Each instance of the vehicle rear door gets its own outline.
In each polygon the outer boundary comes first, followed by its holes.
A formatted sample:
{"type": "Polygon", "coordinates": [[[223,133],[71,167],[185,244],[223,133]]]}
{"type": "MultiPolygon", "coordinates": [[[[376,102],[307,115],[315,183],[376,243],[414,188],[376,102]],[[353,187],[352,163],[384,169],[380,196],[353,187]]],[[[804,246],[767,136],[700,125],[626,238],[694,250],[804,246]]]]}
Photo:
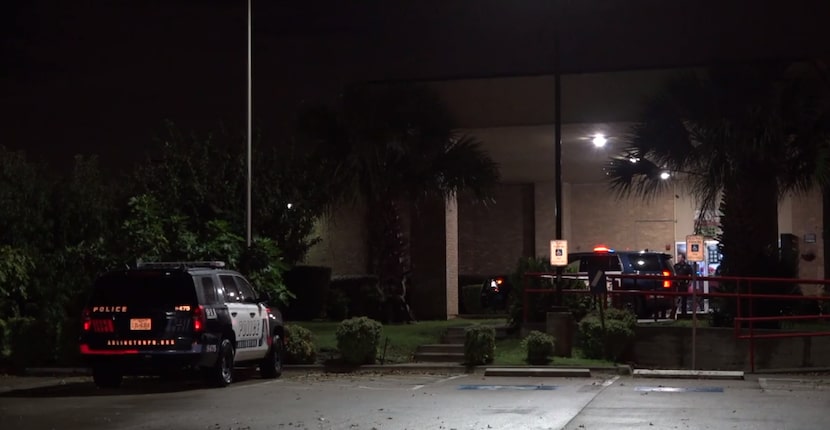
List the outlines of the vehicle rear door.
{"type": "Polygon", "coordinates": [[[262,311],[254,299],[252,289],[239,281],[242,277],[232,274],[223,274],[219,276],[224,289],[225,300],[231,320],[236,339],[236,361],[245,361],[257,358],[261,355],[259,352],[265,343],[265,338],[263,334],[263,328],[262,311]]]}
{"type": "Polygon", "coordinates": [[[96,283],[87,309],[89,321],[84,334],[84,347],[91,353],[108,351],[112,353],[149,353],[190,349],[194,339],[192,309],[198,305],[192,278],[186,273],[160,270],[125,272],[100,278],[96,283]]]}
{"type": "MultiPolygon", "coordinates": [[[[641,254],[632,254],[630,257],[631,272],[638,275],[663,276],[670,276],[673,270],[666,260],[659,254],[643,253],[641,254]]],[[[638,290],[663,290],[664,283],[667,291],[671,285],[671,281],[638,279],[636,283],[638,290]]]]}

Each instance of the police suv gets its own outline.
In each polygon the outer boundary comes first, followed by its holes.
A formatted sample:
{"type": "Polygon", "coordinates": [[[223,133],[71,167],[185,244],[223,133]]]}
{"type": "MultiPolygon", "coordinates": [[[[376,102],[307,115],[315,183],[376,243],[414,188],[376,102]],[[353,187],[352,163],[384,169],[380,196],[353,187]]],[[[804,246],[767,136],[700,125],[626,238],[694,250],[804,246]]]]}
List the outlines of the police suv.
{"type": "Polygon", "coordinates": [[[656,294],[643,294],[615,295],[614,300],[618,305],[631,309],[640,319],[669,312],[674,305],[674,296],[659,294],[663,292],[673,292],[677,290],[676,283],[670,279],[675,275],[670,255],[658,252],[640,251],[616,251],[603,245],[594,248],[592,252],[569,253],[568,258],[569,265],[579,278],[589,284],[591,272],[602,271],[607,276],[607,290],[649,291],[656,294]]]}
{"type": "Polygon", "coordinates": [[[223,261],[203,262],[140,263],[136,268],[112,271],[101,276],[96,280],[87,306],[84,310],[82,332],[80,338],[80,351],[92,368],[94,381],[99,387],[118,387],[125,374],[139,375],[172,373],[184,368],[198,369],[211,385],[222,387],[232,383],[234,366],[258,366],[263,378],[275,378],[281,376],[284,341],[284,325],[281,313],[266,304],[266,298],[258,295],[250,283],[238,272],[226,269],[223,261]]]}

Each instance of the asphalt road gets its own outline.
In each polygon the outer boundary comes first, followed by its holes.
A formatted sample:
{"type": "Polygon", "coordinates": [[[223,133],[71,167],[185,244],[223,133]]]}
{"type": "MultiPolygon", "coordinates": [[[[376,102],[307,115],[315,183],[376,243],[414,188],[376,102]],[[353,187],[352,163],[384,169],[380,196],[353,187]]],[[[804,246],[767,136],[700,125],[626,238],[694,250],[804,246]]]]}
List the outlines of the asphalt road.
{"type": "Polygon", "coordinates": [[[194,381],[161,381],[157,379],[131,379],[120,390],[99,390],[86,378],[72,378],[68,383],[0,393],[0,429],[197,429],[206,430],[301,429],[574,429],[826,429],[830,399],[830,380],[825,376],[750,376],[744,381],[644,379],[629,376],[599,375],[588,378],[486,377],[481,374],[426,374],[403,372],[399,374],[356,375],[342,374],[287,374],[277,380],[261,380],[253,375],[224,389],[209,389],[194,381]]]}

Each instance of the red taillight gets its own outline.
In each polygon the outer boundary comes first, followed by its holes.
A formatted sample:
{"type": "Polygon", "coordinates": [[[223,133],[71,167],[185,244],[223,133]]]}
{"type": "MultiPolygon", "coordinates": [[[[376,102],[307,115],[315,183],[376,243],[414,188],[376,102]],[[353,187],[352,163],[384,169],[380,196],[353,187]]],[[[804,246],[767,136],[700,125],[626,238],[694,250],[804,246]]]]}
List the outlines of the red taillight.
{"type": "MultiPolygon", "coordinates": [[[[665,279],[663,281],[663,288],[670,288],[672,284],[671,280],[665,279]]],[[[662,271],[662,275],[665,277],[667,277],[671,276],[671,273],[668,271],[664,271],[666,270],[662,271]]]]}
{"type": "Polygon", "coordinates": [[[83,310],[82,316],[83,326],[83,331],[89,331],[91,327],[90,311],[88,307],[83,310]]]}
{"type": "Polygon", "coordinates": [[[194,332],[202,332],[204,329],[206,321],[205,320],[205,315],[204,308],[201,304],[193,309],[193,328],[194,332]]]}
{"type": "Polygon", "coordinates": [[[93,331],[99,333],[114,333],[114,324],[112,318],[99,318],[97,319],[92,319],[90,320],[92,327],[93,331]]]}

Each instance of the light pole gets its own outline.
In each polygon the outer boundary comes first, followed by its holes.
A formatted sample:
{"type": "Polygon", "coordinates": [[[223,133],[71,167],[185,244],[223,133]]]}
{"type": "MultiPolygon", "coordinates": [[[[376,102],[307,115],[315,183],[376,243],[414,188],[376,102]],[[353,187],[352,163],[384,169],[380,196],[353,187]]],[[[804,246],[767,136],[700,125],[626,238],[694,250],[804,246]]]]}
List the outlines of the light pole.
{"type": "Polygon", "coordinates": [[[247,0],[247,137],[246,165],[247,169],[246,192],[246,245],[249,249],[251,245],[252,229],[252,218],[251,214],[252,210],[252,133],[252,68],[251,29],[252,25],[251,18],[251,0],[247,0]]]}
{"type": "MultiPolygon", "coordinates": [[[[563,237],[562,226],[562,152],[561,125],[561,81],[560,58],[560,30],[559,26],[563,20],[559,15],[562,9],[560,4],[562,0],[555,0],[554,5],[554,85],[555,96],[554,103],[555,112],[554,121],[555,167],[555,204],[554,208],[555,222],[555,239],[560,241],[563,237]]],[[[561,276],[562,272],[562,266],[556,266],[556,285],[555,304],[559,306],[563,305],[561,276]]]]}

